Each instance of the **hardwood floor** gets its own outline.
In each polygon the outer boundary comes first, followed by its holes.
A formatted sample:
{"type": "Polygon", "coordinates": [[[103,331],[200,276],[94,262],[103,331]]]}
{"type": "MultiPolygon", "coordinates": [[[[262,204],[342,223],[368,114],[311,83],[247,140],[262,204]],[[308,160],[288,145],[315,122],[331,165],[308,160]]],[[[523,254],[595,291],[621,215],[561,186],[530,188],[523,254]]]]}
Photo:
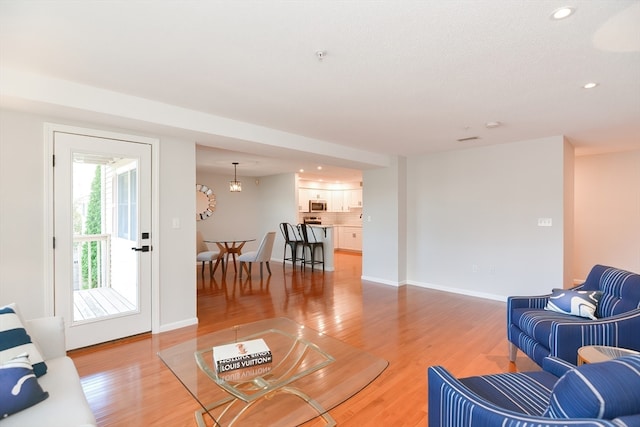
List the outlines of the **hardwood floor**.
{"type": "MultiPolygon", "coordinates": [[[[242,281],[230,274],[224,282],[219,270],[213,279],[198,277],[198,325],[155,335],[147,334],[69,353],[78,368],[86,395],[100,426],[195,426],[193,414],[199,406],[156,355],[159,350],[211,331],[261,319],[284,316],[388,360],[390,365],[375,381],[353,397],[330,412],[340,426],[367,426],[371,425],[426,426],[427,398],[426,368],[431,365],[442,365],[459,377],[516,370],[508,360],[505,303],[408,286],[399,288],[361,281],[361,255],[337,252],[335,258],[336,272],[303,272],[271,262],[272,276],[261,281],[256,268],[250,281],[244,275],[242,281]]],[[[535,364],[519,352],[517,370],[539,370],[535,364]]]]}

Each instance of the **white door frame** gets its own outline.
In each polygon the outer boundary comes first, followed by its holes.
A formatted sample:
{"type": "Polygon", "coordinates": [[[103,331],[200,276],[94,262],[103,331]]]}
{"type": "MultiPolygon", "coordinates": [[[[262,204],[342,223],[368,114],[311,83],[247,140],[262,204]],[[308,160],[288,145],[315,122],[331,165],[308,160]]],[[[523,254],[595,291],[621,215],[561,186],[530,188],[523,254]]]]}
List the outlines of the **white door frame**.
{"type": "Polygon", "coordinates": [[[45,156],[45,202],[44,223],[45,237],[44,258],[46,262],[44,282],[44,311],[46,316],[53,316],[55,311],[54,288],[54,251],[53,247],[54,229],[54,170],[52,166],[54,150],[54,132],[66,132],[102,138],[123,140],[149,144],[152,150],[151,161],[151,219],[152,223],[151,232],[154,247],[150,254],[152,259],[151,272],[151,317],[152,333],[160,332],[159,293],[159,254],[160,250],[159,221],[159,139],[113,132],[44,122],[45,156]]]}

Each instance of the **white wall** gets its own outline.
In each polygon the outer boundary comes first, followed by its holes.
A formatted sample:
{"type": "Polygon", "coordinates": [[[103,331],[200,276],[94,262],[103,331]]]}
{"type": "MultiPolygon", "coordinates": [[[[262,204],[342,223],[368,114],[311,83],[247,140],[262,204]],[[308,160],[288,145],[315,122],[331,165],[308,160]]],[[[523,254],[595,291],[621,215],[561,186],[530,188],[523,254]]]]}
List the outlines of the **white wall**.
{"type": "MultiPolygon", "coordinates": [[[[50,159],[45,159],[45,149],[43,123],[48,122],[133,134],[139,133],[127,130],[108,128],[101,126],[4,110],[0,110],[0,304],[11,302],[19,303],[25,318],[41,317],[51,311],[53,307],[45,307],[45,289],[52,284],[45,258],[52,244],[45,235],[46,199],[44,173],[50,165],[50,159]]],[[[154,296],[158,304],[157,311],[160,315],[159,331],[195,322],[195,272],[193,260],[195,256],[195,196],[194,191],[195,143],[191,141],[180,141],[156,135],[141,135],[160,138],[159,169],[159,236],[153,236],[154,251],[159,251],[160,264],[157,271],[159,294],[154,296]],[[180,218],[181,230],[175,230],[171,228],[171,218],[180,218]]]]}
{"type": "MultiPolygon", "coordinates": [[[[210,217],[205,220],[197,221],[197,230],[201,231],[205,240],[257,239],[262,227],[257,223],[259,204],[259,186],[255,184],[255,179],[238,175],[238,180],[242,182],[242,192],[229,192],[229,181],[233,179],[233,173],[226,175],[196,172],[196,178],[197,184],[203,184],[213,189],[216,197],[216,209],[210,217]]],[[[254,250],[259,246],[259,241],[246,243],[244,252],[254,250]]],[[[209,244],[212,250],[216,248],[216,244],[209,244]]],[[[195,195],[195,185],[192,190],[195,195]]]]}
{"type": "MultiPolygon", "coordinates": [[[[201,232],[206,240],[243,239],[257,239],[253,242],[247,242],[242,252],[256,250],[266,232],[276,231],[276,241],[273,248],[272,259],[281,261],[284,243],[279,228],[279,222],[287,222],[296,223],[297,214],[295,174],[283,174],[259,178],[238,176],[238,180],[242,181],[242,191],[238,193],[229,193],[229,182],[233,176],[221,175],[197,171],[197,184],[204,184],[214,189],[216,196],[216,209],[210,218],[197,222],[197,229],[201,232]]],[[[217,247],[213,244],[209,244],[211,250],[217,247]]]]}
{"type": "Polygon", "coordinates": [[[45,171],[43,119],[6,111],[0,109],[0,305],[11,302],[17,302],[25,319],[45,315],[45,286],[49,286],[50,278],[45,276],[45,244],[50,244],[44,240],[45,211],[44,176],[45,171]]]}
{"type": "Polygon", "coordinates": [[[640,151],[625,152],[577,157],[575,165],[576,184],[575,189],[575,259],[574,278],[584,279],[594,264],[610,265],[640,273],[640,151]]]}
{"type": "Polygon", "coordinates": [[[542,294],[554,287],[564,287],[564,190],[565,146],[562,136],[543,139],[418,156],[408,159],[407,178],[408,255],[407,266],[409,283],[434,288],[498,299],[511,295],[542,294]],[[537,225],[538,218],[553,218],[553,227],[541,227],[537,225]]]}

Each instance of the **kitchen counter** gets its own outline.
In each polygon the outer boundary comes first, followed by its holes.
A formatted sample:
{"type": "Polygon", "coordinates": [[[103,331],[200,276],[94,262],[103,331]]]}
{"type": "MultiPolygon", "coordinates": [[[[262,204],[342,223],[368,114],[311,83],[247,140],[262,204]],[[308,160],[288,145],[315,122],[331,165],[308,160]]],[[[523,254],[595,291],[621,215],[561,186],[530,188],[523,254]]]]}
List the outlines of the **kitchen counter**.
{"type": "Polygon", "coordinates": [[[324,243],[323,247],[324,255],[324,267],[325,271],[335,271],[334,262],[334,225],[316,224],[306,224],[314,229],[314,233],[316,238],[324,243]]]}

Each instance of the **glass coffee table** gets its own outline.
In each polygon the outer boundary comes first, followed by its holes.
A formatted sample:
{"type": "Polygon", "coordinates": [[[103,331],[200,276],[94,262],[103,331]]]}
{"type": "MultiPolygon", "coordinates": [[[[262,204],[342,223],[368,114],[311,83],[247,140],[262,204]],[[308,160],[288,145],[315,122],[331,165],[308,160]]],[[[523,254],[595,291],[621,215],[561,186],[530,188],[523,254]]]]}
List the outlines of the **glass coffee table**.
{"type": "Polygon", "coordinates": [[[160,358],[203,408],[195,413],[198,426],[220,426],[249,425],[253,426],[298,425],[314,420],[326,425],[336,425],[328,411],[353,396],[380,375],[388,365],[387,361],[285,318],[275,318],[241,325],[201,336],[158,352],[160,358]],[[272,363],[220,373],[216,372],[212,347],[238,342],[260,339],[264,340],[272,353],[272,363]]]}

